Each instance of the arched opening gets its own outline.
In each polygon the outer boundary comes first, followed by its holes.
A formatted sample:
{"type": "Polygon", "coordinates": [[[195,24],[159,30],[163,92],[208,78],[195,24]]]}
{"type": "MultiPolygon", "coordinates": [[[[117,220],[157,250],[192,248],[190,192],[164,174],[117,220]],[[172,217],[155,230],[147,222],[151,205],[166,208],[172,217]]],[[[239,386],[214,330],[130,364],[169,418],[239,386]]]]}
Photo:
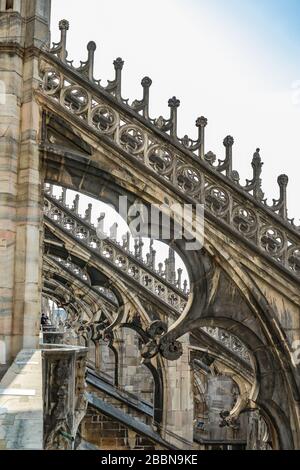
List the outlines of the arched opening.
{"type": "MultiPolygon", "coordinates": [[[[152,270],[184,294],[188,295],[190,287],[189,277],[185,263],[178,253],[172,249],[165,243],[160,241],[142,237],[136,237],[130,231],[131,226],[127,224],[124,218],[124,212],[120,201],[119,214],[115,207],[107,203],[85,195],[72,190],[66,190],[60,186],[56,186],[45,184],[45,191],[47,196],[54,197],[63,206],[67,208],[74,214],[95,228],[97,233],[97,237],[102,240],[109,240],[123,248],[128,253],[132,255],[139,261],[152,270]]],[[[143,281],[146,287],[153,288],[149,284],[150,280],[145,278],[143,281]]],[[[116,264],[122,267],[122,258],[116,260],[116,264]]],[[[84,233],[77,235],[84,238],[84,233]]],[[[96,248],[96,242],[91,247],[96,248]]],[[[110,254],[108,249],[107,254],[108,259],[110,254]]],[[[55,220],[55,214],[52,219],[55,220]]],[[[134,272],[130,275],[134,276],[134,272]]]]}
{"type": "MultiPolygon", "coordinates": [[[[193,360],[194,398],[194,438],[200,449],[205,450],[272,450],[272,439],[270,429],[266,422],[260,409],[248,400],[245,391],[246,387],[239,387],[236,381],[236,375],[231,371],[232,377],[230,376],[228,367],[221,367],[222,358],[214,358],[204,353],[193,360]],[[240,412],[235,414],[237,408],[242,400],[246,401],[240,412]]],[[[240,377],[239,381],[240,385],[244,379],[240,377]]]]}

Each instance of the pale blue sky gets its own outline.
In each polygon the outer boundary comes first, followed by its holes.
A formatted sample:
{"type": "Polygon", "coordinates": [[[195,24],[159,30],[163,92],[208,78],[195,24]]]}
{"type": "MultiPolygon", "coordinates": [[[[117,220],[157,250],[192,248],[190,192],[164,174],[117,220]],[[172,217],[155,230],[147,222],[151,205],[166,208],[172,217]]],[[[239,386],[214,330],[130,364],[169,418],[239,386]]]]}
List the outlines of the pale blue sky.
{"type": "Polygon", "coordinates": [[[207,150],[213,150],[221,159],[224,155],[223,138],[228,134],[233,135],[236,141],[234,149],[234,168],[239,170],[243,180],[252,176],[251,159],[256,147],[260,147],[264,164],[263,183],[265,192],[269,199],[278,197],[277,177],[281,172],[290,176],[289,193],[290,216],[299,220],[299,197],[300,141],[299,137],[300,115],[300,0],[212,0],[126,0],[86,0],[80,3],[69,0],[53,0],[52,12],[53,20],[53,41],[58,39],[57,22],[62,18],[70,19],[71,27],[69,38],[70,57],[77,61],[86,59],[86,45],[89,40],[94,40],[98,46],[96,53],[96,78],[102,78],[104,84],[113,77],[112,61],[120,55],[125,61],[123,96],[132,100],[141,96],[140,79],[147,74],[154,80],[151,92],[151,116],[168,115],[167,100],[175,94],[182,100],[179,112],[179,130],[181,134],[195,135],[194,123],[196,116],[205,115],[209,120],[207,131],[207,150]]]}

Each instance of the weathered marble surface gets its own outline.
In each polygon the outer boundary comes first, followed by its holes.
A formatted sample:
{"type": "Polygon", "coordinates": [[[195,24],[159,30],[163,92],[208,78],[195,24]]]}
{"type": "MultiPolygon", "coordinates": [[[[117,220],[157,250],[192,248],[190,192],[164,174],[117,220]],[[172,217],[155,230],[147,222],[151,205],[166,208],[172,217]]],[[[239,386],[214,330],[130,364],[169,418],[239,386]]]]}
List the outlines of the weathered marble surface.
{"type": "Polygon", "coordinates": [[[43,407],[42,384],[42,370],[41,351],[33,350],[22,350],[18,355],[12,365],[3,378],[0,384],[0,450],[42,450],[43,426],[43,407]]]}
{"type": "Polygon", "coordinates": [[[38,339],[41,296],[41,225],[42,221],[41,200],[41,184],[40,161],[38,142],[40,130],[40,109],[34,98],[34,90],[39,86],[38,62],[39,48],[48,43],[49,35],[50,0],[14,0],[10,9],[5,1],[0,1],[0,47],[1,51],[0,70],[1,105],[0,110],[0,282],[0,340],[5,346],[5,363],[7,368],[19,351],[25,348],[35,349],[38,344],[38,339]],[[29,47],[32,53],[27,53],[29,47]]]}

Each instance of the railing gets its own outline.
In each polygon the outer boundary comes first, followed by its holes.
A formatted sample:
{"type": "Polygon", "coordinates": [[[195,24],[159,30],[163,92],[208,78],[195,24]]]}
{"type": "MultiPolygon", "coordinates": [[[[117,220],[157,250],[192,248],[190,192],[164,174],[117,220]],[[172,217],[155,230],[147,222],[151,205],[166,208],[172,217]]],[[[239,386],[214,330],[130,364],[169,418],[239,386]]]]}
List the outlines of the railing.
{"type": "Polygon", "coordinates": [[[287,216],[287,202],[286,193],[288,178],[282,174],[278,179],[280,197],[274,201],[272,206],[268,206],[261,188],[261,176],[262,164],[259,149],[255,152],[252,163],[253,176],[244,187],[240,185],[238,172],[232,170],[232,153],[233,139],[229,136],[223,141],[226,151],[224,160],[215,165],[216,156],[210,152],[205,153],[204,144],[204,134],[207,121],[202,117],[197,120],[199,135],[196,141],[186,136],[182,139],[177,138],[177,109],[180,103],[175,97],[169,101],[171,112],[169,119],[160,118],[152,120],[149,116],[149,88],[152,80],[145,78],[142,82],[144,93],[142,101],[134,101],[131,107],[121,96],[121,74],[123,62],[120,58],[114,62],[116,77],[106,88],[100,87],[100,82],[94,79],[93,74],[95,43],[88,43],[89,58],[87,62],[83,62],[79,68],[75,68],[67,59],[66,40],[68,24],[65,20],[60,23],[61,41],[49,52],[43,51],[41,61],[42,93],[49,101],[58,105],[81,126],[85,127],[96,136],[114,144],[121,151],[131,156],[153,173],[158,180],[174,189],[190,200],[205,204],[206,214],[214,221],[226,227],[230,233],[241,236],[252,248],[258,249],[260,253],[298,280],[300,273],[300,249],[299,228],[287,216]]]}
{"type": "Polygon", "coordinates": [[[136,260],[132,253],[127,249],[120,246],[116,241],[108,240],[102,240],[98,238],[95,227],[76,216],[68,207],[46,194],[44,201],[44,214],[56,225],[81,242],[90,250],[112,265],[116,270],[128,276],[144,288],[148,292],[153,295],[176,311],[182,312],[186,306],[187,296],[184,292],[168,282],[162,277],[158,271],[154,271],[141,260],[136,260]]]}
{"type": "Polygon", "coordinates": [[[246,347],[238,338],[227,331],[217,327],[202,327],[203,331],[220,343],[226,348],[232,352],[240,357],[249,364],[251,364],[251,361],[248,349],[246,347]]]}

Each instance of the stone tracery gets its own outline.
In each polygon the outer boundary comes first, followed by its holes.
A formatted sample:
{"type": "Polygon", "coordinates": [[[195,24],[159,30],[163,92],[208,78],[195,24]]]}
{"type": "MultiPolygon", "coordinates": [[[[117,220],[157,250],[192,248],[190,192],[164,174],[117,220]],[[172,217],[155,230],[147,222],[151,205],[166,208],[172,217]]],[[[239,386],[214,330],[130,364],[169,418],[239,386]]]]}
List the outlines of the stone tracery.
{"type": "MultiPolygon", "coordinates": [[[[15,41],[11,41],[10,18],[18,2],[2,16],[5,41],[0,40],[10,77],[18,73],[30,119],[26,121],[22,113],[20,99],[13,100],[14,118],[32,126],[20,135],[14,128],[19,154],[11,136],[3,135],[6,153],[23,162],[31,162],[35,169],[23,170],[19,191],[28,210],[9,241],[5,229],[5,244],[16,239],[16,284],[21,298],[23,289],[29,296],[16,306],[17,318],[7,322],[6,313],[12,308],[9,301],[1,313],[1,326],[6,331],[10,323],[16,329],[7,334],[6,341],[15,336],[24,344],[35,344],[38,300],[39,293],[65,311],[65,317],[57,326],[44,327],[45,448],[72,448],[84,441],[106,448],[105,435],[97,443],[91,430],[119,425],[115,439],[128,447],[199,448],[213,447],[214,437],[226,435],[229,446],[239,445],[251,448],[299,448],[299,424],[297,420],[299,397],[298,377],[291,355],[293,341],[299,328],[299,229],[287,214],[287,175],[278,177],[279,197],[268,206],[262,187],[262,162],[259,148],[254,152],[252,163],[253,174],[243,187],[238,173],[233,169],[233,137],[224,138],[225,157],[222,161],[205,147],[206,117],[196,119],[197,137],[178,136],[177,127],[180,102],[176,97],[169,99],[170,117],[151,118],[149,106],[151,78],[142,79],[143,96],[131,104],[122,97],[123,59],[114,60],[115,77],[104,88],[94,76],[95,42],[88,43],[88,58],[76,68],[67,55],[68,21],[60,21],[61,39],[51,49],[47,45],[48,26],[46,16],[35,33],[44,37],[32,38],[32,44],[20,44],[17,53],[15,41]],[[92,204],[80,215],[80,192],[113,203],[121,195],[149,204],[179,202],[204,204],[206,227],[202,251],[188,254],[180,241],[171,239],[167,261],[161,264],[152,241],[145,257],[142,238],[135,240],[134,248],[127,233],[119,243],[117,223],[112,224],[108,239],[100,240],[92,221],[92,204]],[[189,283],[175,266],[174,249],[181,254],[189,275],[189,283]],[[44,225],[42,275],[32,261],[38,259],[44,225]],[[67,188],[78,191],[70,208],[67,203],[67,188]],[[63,186],[59,199],[53,195],[52,184],[63,186]],[[84,372],[88,358],[88,394],[85,393],[84,372]],[[213,417],[208,436],[203,434],[208,427],[209,412],[213,417]],[[22,75],[29,69],[34,71],[31,79],[22,75]],[[46,183],[44,194],[40,196],[40,188],[46,183]],[[19,288],[22,274],[25,288],[19,288]],[[64,345],[58,344],[65,332],[64,345]],[[116,416],[116,407],[124,411],[116,416]]],[[[14,18],[21,33],[32,18],[40,22],[24,0],[22,8],[14,18]]],[[[49,0],[38,0],[45,8],[50,6],[49,0]]],[[[99,226],[105,221],[100,213],[99,226]]],[[[8,204],[17,199],[15,193],[8,204]]]]}

